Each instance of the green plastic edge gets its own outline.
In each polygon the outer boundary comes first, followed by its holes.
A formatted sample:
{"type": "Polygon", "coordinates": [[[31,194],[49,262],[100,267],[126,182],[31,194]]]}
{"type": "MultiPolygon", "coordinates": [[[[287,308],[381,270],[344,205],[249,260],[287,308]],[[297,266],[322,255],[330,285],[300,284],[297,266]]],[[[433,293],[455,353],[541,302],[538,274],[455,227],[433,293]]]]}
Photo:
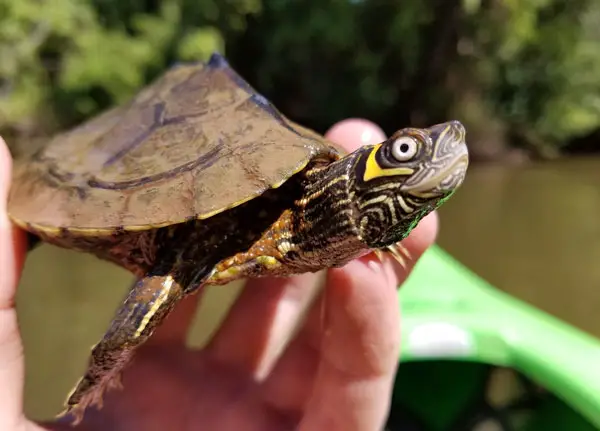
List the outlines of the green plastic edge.
{"type": "Polygon", "coordinates": [[[433,246],[423,256],[399,292],[399,300],[402,313],[402,349],[401,362],[437,359],[472,361],[514,368],[548,389],[600,429],[600,340],[544,312],[497,289],[456,260],[438,246],[433,246]]]}

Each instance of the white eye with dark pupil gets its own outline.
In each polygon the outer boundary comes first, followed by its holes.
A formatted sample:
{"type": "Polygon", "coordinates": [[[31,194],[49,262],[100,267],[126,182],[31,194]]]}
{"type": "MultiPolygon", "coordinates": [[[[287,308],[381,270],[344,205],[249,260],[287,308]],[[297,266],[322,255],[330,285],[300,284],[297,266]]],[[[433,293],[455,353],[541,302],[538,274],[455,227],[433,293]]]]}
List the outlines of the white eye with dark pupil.
{"type": "Polygon", "coordinates": [[[407,161],[413,158],[416,154],[418,149],[418,145],[417,141],[413,138],[408,136],[404,136],[397,139],[393,142],[391,152],[393,157],[398,161],[402,162],[407,161]]]}

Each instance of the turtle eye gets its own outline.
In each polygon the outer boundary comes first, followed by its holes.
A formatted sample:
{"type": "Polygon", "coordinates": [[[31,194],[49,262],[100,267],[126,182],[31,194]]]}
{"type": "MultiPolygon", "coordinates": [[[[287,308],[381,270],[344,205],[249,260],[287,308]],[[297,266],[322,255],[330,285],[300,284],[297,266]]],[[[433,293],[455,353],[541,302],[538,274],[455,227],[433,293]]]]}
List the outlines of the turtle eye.
{"type": "Polygon", "coordinates": [[[409,136],[403,136],[398,138],[392,143],[391,152],[392,156],[399,162],[405,162],[413,158],[417,153],[418,148],[418,144],[417,140],[409,136]]]}

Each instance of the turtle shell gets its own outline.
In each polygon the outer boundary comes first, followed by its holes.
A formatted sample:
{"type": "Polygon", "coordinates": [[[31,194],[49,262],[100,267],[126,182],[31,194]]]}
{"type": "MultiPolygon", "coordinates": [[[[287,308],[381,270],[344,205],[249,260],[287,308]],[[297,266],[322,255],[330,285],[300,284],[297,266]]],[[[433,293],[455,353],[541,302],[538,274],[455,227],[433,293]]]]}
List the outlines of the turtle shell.
{"type": "Polygon", "coordinates": [[[140,230],[170,225],[194,218],[207,218],[254,198],[271,188],[277,188],[291,176],[305,168],[311,160],[321,157],[333,160],[339,157],[338,150],[321,136],[290,121],[237,74],[220,54],[213,54],[208,62],[177,65],[144,89],[127,104],[113,109],[51,140],[42,148],[15,165],[8,205],[9,214],[16,223],[28,229],[51,235],[63,229],[93,233],[99,235],[119,229],[140,230]]]}

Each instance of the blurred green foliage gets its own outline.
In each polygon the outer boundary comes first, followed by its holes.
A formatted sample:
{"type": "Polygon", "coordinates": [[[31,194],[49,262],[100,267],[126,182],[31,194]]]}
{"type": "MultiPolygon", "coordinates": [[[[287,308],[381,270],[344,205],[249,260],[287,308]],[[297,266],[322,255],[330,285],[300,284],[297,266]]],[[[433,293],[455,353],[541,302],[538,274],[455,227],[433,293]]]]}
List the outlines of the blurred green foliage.
{"type": "Polygon", "coordinates": [[[327,0],[47,0],[0,0],[0,132],[25,139],[44,135],[76,123],[113,104],[121,102],[176,61],[206,59],[213,50],[224,51],[233,66],[290,117],[320,131],[347,116],[363,116],[380,123],[388,133],[407,124],[420,125],[453,117],[463,120],[471,132],[475,153],[483,157],[495,157],[511,146],[524,146],[546,155],[600,128],[600,2],[596,0],[327,0]]]}
{"type": "Polygon", "coordinates": [[[211,1],[175,0],[154,1],[134,0],[127,1],[109,0],[0,0],[0,130],[12,129],[27,133],[37,133],[72,124],[111,105],[126,100],[138,89],[175,61],[205,59],[213,50],[224,50],[224,37],[244,30],[246,16],[260,10],[260,0],[215,0],[211,1]]]}

